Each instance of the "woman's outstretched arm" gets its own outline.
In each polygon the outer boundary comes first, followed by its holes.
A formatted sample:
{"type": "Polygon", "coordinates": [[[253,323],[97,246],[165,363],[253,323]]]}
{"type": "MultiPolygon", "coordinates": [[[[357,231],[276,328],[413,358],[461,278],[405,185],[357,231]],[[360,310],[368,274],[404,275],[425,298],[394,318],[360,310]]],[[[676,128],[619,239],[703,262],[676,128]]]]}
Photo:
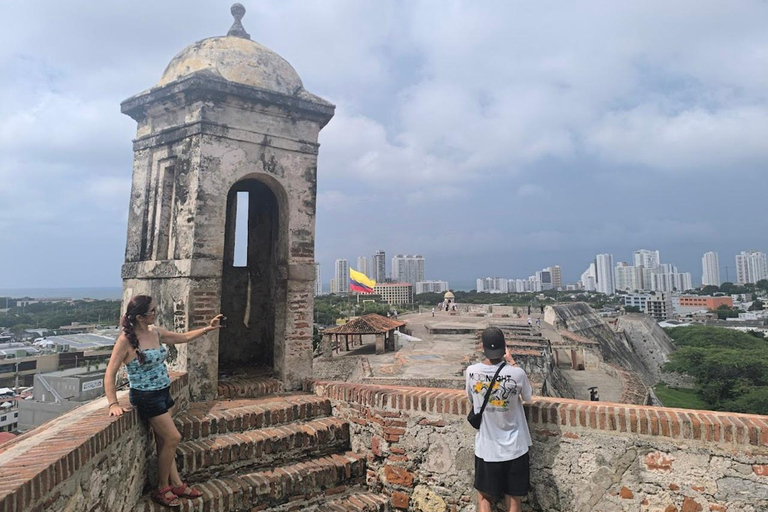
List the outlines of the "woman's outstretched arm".
{"type": "Polygon", "coordinates": [[[224,316],[220,313],[210,321],[208,326],[199,329],[188,331],[184,333],[178,333],[155,327],[155,329],[160,333],[162,341],[167,344],[179,344],[188,343],[204,335],[211,331],[221,328],[221,320],[224,316]]]}

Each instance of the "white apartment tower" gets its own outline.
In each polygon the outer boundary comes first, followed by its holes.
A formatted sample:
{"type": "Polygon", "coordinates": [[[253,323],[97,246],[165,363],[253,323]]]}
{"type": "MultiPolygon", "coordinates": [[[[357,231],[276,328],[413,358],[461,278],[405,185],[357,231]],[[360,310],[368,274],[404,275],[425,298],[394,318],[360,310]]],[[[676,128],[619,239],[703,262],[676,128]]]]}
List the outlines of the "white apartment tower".
{"type": "Polygon", "coordinates": [[[400,254],[393,257],[392,262],[391,274],[393,282],[410,283],[415,287],[417,282],[425,281],[425,261],[422,255],[418,254],[414,255],[404,255],[400,254]]]}
{"type": "Polygon", "coordinates": [[[633,260],[634,266],[640,266],[652,269],[658,267],[660,264],[660,254],[659,250],[652,251],[650,250],[642,249],[633,252],[633,260]]]}
{"type": "Polygon", "coordinates": [[[741,285],[749,283],[756,283],[761,280],[768,279],[768,261],[766,258],[766,253],[754,250],[749,251],[743,251],[736,256],[737,284],[741,285]]]}
{"type": "Polygon", "coordinates": [[[322,285],[320,266],[320,264],[316,262],[315,265],[315,273],[314,292],[314,296],[322,295],[323,292],[322,285]]]}
{"type": "Polygon", "coordinates": [[[415,294],[430,293],[443,293],[449,291],[449,283],[446,281],[433,280],[431,281],[427,281],[417,282],[415,289],[415,294]]]}
{"type": "Polygon", "coordinates": [[[385,251],[379,250],[372,256],[372,267],[371,269],[372,275],[367,275],[378,283],[382,283],[386,282],[386,260],[385,251]]]}
{"type": "Polygon", "coordinates": [[[357,257],[357,265],[356,270],[364,274],[369,277],[373,277],[369,274],[369,270],[368,262],[368,258],[364,256],[357,257]]]}
{"type": "Polygon", "coordinates": [[[597,281],[596,267],[593,261],[588,268],[581,276],[581,282],[582,286],[585,291],[596,291],[596,279],[597,281]]]}
{"type": "Polygon", "coordinates": [[[345,294],[349,292],[349,267],[347,259],[338,259],[335,261],[334,282],[334,289],[331,290],[332,293],[341,294],[345,294]]]}
{"type": "Polygon", "coordinates": [[[596,291],[609,295],[613,295],[615,292],[614,265],[614,259],[612,254],[598,254],[595,259],[596,281],[596,291]]]}
{"type": "Polygon", "coordinates": [[[615,269],[615,286],[617,290],[633,292],[637,290],[642,290],[642,276],[641,267],[628,265],[626,262],[619,262],[615,269]]]}
{"type": "Polygon", "coordinates": [[[719,287],[721,283],[719,268],[719,258],[717,252],[706,252],[702,258],[702,286],[708,286],[710,285],[719,287]]]}
{"type": "Polygon", "coordinates": [[[487,277],[485,278],[479,278],[476,280],[477,290],[478,293],[509,293],[509,279],[498,277],[487,277]]]}

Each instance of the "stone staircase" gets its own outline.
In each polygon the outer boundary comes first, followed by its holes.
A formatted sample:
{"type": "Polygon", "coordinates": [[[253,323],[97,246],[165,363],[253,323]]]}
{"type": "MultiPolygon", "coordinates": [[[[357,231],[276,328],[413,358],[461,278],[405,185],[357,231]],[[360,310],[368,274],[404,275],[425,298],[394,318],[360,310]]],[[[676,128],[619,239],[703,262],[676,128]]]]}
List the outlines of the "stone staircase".
{"type": "MultiPolygon", "coordinates": [[[[236,512],[271,510],[279,512],[302,511],[344,511],[377,512],[390,510],[386,496],[368,492],[365,488],[366,456],[350,451],[350,432],[348,423],[332,416],[330,400],[312,394],[281,392],[280,382],[265,376],[253,377],[232,377],[219,384],[220,401],[191,403],[187,411],[176,416],[175,422],[182,435],[182,441],[177,452],[177,464],[182,477],[204,493],[204,497],[193,500],[182,499],[181,511],[236,512]]],[[[147,512],[169,511],[145,497],[136,509],[147,512]]]]}

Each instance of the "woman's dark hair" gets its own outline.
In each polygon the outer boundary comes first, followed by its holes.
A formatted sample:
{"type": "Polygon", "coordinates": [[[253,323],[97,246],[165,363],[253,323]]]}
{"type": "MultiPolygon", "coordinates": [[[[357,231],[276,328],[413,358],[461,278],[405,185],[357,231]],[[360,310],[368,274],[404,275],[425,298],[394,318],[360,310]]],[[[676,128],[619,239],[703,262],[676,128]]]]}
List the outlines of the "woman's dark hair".
{"type": "Polygon", "coordinates": [[[129,302],[121,322],[122,328],[130,344],[135,350],[139,364],[144,364],[145,358],[144,354],[139,349],[139,341],[134,329],[137,322],[137,317],[146,315],[149,311],[150,306],[152,302],[152,297],[145,295],[136,295],[129,302]]]}

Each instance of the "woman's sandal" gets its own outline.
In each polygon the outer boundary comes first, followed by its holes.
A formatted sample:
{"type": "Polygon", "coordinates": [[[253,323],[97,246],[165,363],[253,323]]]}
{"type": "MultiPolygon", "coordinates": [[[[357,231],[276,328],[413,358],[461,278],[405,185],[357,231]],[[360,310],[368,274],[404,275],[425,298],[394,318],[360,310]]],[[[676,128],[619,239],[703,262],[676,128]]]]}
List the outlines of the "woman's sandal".
{"type": "Polygon", "coordinates": [[[169,485],[167,488],[155,490],[151,495],[151,499],[157,503],[171,508],[176,508],[181,506],[180,502],[177,495],[173,492],[173,488],[169,485]],[[170,493],[170,497],[167,495],[170,493]]]}
{"type": "Polygon", "coordinates": [[[203,496],[203,493],[197,489],[187,485],[186,483],[182,483],[180,486],[171,488],[172,492],[179,497],[193,499],[198,498],[203,496]]]}

